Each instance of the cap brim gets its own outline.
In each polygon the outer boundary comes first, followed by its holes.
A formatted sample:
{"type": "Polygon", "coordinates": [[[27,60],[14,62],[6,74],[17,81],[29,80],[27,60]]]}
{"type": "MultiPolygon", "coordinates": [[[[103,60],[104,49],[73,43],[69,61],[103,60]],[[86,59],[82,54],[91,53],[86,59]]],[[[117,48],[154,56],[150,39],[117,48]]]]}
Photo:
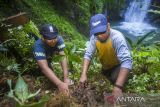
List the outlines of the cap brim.
{"type": "Polygon", "coordinates": [[[46,33],[44,34],[43,34],[45,39],[52,39],[56,38],[58,34],[57,33],[53,34],[55,33],[46,33]]]}
{"type": "Polygon", "coordinates": [[[105,32],[107,30],[107,26],[105,25],[101,26],[95,28],[90,31],[90,36],[96,34],[96,33],[105,32]]]}

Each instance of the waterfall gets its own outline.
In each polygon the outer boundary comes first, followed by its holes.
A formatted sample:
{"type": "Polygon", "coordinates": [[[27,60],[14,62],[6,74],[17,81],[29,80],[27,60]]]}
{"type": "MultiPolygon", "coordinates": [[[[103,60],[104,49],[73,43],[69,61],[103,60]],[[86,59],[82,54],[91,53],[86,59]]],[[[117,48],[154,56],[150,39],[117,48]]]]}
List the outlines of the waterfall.
{"type": "Polygon", "coordinates": [[[151,31],[151,30],[155,30],[156,28],[151,26],[151,25],[146,22],[145,19],[147,15],[147,11],[149,8],[151,4],[151,0],[130,0],[130,2],[128,6],[124,15],[124,20],[125,21],[121,22],[119,26],[117,26],[113,27],[129,33],[130,35],[135,36],[142,36],[151,31]]]}
{"type": "Polygon", "coordinates": [[[132,0],[134,1],[130,2],[129,7],[128,7],[126,12],[124,16],[125,22],[137,22],[142,23],[145,17],[146,17],[147,11],[150,5],[151,1],[152,0],[132,0]]]}

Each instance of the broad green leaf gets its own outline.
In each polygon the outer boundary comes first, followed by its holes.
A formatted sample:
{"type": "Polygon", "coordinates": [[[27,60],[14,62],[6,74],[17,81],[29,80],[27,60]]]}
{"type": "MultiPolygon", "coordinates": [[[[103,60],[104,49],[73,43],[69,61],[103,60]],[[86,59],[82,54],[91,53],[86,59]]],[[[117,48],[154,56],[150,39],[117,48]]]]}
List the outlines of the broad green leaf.
{"type": "Polygon", "coordinates": [[[21,100],[22,104],[24,104],[24,103],[28,97],[29,95],[28,87],[24,80],[21,76],[20,74],[19,74],[17,82],[15,88],[15,94],[17,97],[17,98],[21,100]]]}
{"type": "Polygon", "coordinates": [[[139,45],[149,36],[155,32],[153,31],[150,32],[142,37],[138,39],[137,44],[138,45],[139,45]]]}
{"type": "Polygon", "coordinates": [[[7,82],[10,88],[10,90],[7,96],[12,98],[20,104],[22,104],[19,99],[17,99],[14,95],[14,90],[12,90],[11,80],[9,79],[8,78],[7,82]]]}

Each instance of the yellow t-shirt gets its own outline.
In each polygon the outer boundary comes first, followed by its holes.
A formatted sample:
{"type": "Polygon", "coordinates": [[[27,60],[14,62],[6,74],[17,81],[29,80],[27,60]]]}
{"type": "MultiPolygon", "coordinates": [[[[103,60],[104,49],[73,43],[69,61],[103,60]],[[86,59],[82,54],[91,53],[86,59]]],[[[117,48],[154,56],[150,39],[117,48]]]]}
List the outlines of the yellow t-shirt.
{"type": "Polygon", "coordinates": [[[96,42],[96,46],[98,53],[99,58],[102,65],[102,68],[106,70],[111,68],[119,64],[119,61],[116,55],[114,48],[113,49],[111,38],[109,37],[107,41],[103,43],[101,43],[98,39],[96,42]]]}

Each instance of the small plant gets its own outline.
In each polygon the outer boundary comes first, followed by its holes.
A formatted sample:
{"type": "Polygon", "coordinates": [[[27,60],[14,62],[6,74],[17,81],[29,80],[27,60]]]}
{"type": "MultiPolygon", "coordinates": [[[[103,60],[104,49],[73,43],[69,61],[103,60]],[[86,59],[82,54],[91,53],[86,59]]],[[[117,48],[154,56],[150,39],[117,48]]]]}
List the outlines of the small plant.
{"type": "MultiPolygon", "coordinates": [[[[27,85],[22,77],[20,73],[18,74],[18,78],[14,91],[12,88],[12,84],[10,79],[7,80],[7,82],[10,88],[10,90],[8,94],[8,97],[10,97],[14,99],[16,101],[21,105],[24,105],[27,101],[29,99],[37,95],[40,91],[40,88],[36,93],[32,94],[30,93],[27,85]]],[[[19,70],[16,71],[19,72],[19,70]]]]}

